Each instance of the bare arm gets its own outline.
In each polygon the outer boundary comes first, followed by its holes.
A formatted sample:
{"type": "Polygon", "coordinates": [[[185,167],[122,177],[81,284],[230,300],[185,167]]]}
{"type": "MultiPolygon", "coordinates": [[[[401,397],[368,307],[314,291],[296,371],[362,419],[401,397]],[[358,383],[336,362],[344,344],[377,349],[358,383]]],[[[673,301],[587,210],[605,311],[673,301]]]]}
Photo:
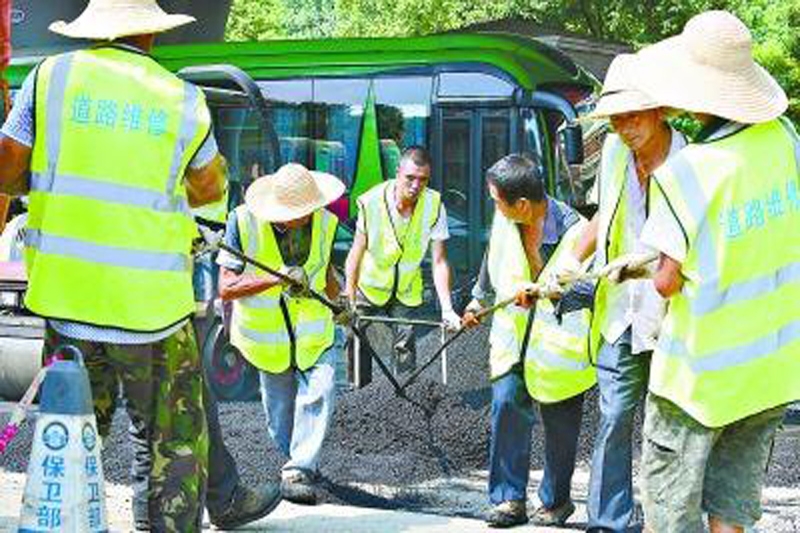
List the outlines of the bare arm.
{"type": "Polygon", "coordinates": [[[186,172],[186,183],[188,199],[190,207],[197,207],[218,201],[222,198],[225,190],[226,170],[227,165],[223,156],[218,154],[213,160],[203,167],[196,169],[189,168],[186,172]]]}
{"type": "Polygon", "coordinates": [[[578,260],[582,262],[593,253],[595,252],[597,244],[597,239],[599,223],[599,217],[597,212],[582,232],[578,241],[573,249],[573,254],[578,260]]]}
{"type": "Polygon", "coordinates": [[[431,241],[432,259],[432,270],[434,285],[440,302],[440,306],[443,311],[448,310],[452,310],[451,291],[451,272],[447,258],[445,241],[441,240],[431,241]]]}
{"type": "Polygon", "coordinates": [[[325,294],[330,300],[334,300],[339,294],[341,289],[339,281],[336,275],[335,269],[332,263],[329,263],[328,268],[326,274],[326,279],[325,294]]]}
{"type": "Polygon", "coordinates": [[[30,168],[30,164],[32,149],[26,145],[22,144],[7,136],[0,135],[0,192],[10,195],[15,196],[26,194],[29,188],[27,177],[30,168]]]}
{"type": "Polygon", "coordinates": [[[653,278],[653,282],[658,293],[665,298],[669,298],[680,291],[684,282],[681,272],[682,264],[674,259],[662,253],[660,259],[658,268],[653,278]]]}
{"type": "Polygon", "coordinates": [[[274,276],[267,274],[262,276],[249,273],[238,274],[235,272],[224,267],[220,267],[219,293],[222,300],[228,301],[255,295],[282,283],[280,279],[274,276]]]}
{"type": "Polygon", "coordinates": [[[345,293],[350,300],[354,300],[356,296],[359,276],[360,265],[367,247],[367,243],[366,236],[360,232],[356,232],[352,245],[345,262],[345,273],[346,277],[345,286],[345,293]]]}

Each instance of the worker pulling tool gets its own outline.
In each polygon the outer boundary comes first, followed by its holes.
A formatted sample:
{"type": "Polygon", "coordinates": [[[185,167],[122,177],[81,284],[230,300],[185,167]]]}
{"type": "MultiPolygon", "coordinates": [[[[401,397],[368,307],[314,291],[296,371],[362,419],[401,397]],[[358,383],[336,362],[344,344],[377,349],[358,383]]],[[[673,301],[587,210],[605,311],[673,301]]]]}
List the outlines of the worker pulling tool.
{"type": "MultiPolygon", "coordinates": [[[[395,324],[407,324],[434,327],[445,327],[442,322],[427,320],[363,315],[346,299],[332,299],[308,287],[307,279],[297,270],[288,269],[283,271],[272,268],[228,245],[224,242],[222,232],[216,232],[207,226],[198,224],[204,244],[195,254],[209,253],[222,250],[247,263],[279,279],[291,287],[291,294],[302,295],[315,299],[333,312],[336,322],[351,329],[361,342],[369,343],[365,333],[356,325],[358,321],[395,324]]],[[[657,254],[643,254],[622,257],[595,271],[573,273],[543,282],[530,284],[522,289],[529,298],[542,299],[558,298],[568,286],[583,281],[595,281],[603,277],[616,284],[623,280],[642,276],[647,265],[658,258],[657,254]]],[[[397,396],[406,397],[405,391],[446,352],[447,348],[460,338],[467,329],[462,327],[455,330],[427,360],[400,383],[386,364],[372,349],[368,351],[394,389],[397,396]]],[[[473,316],[480,321],[518,301],[519,295],[514,296],[498,301],[493,305],[475,312],[473,316]]]]}

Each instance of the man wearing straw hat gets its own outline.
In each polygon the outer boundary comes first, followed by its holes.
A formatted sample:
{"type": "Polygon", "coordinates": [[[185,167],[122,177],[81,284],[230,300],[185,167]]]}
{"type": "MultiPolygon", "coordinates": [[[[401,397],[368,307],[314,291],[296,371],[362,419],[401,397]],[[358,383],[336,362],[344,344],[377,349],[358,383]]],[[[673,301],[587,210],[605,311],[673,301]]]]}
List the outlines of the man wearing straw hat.
{"type": "Polygon", "coordinates": [[[334,368],[338,347],[334,343],[334,321],[331,310],[307,294],[309,289],[334,299],[340,291],[330,259],[338,219],[324,207],[343,195],[345,185],[332,175],[308,170],[301,165],[290,163],[280,168],[275,174],[258,178],[247,190],[245,204],[235,209],[229,217],[225,237],[227,245],[273,269],[283,272],[295,282],[288,284],[279,278],[259,270],[227,252],[221,252],[217,260],[221,267],[220,294],[224,300],[233,300],[231,341],[260,372],[261,393],[270,435],[288,460],[283,466],[281,487],[284,498],[297,503],[314,504],[317,498],[315,487],[322,447],[332,418],[334,397],[334,368]]]}
{"type": "Polygon", "coordinates": [[[196,230],[189,209],[218,199],[222,193],[223,171],[202,92],[160,67],[148,54],[157,34],[194,21],[190,16],[165,14],[154,0],[92,0],[76,21],[52,23],[50,30],[69,37],[100,42],[91,48],[46,59],[26,80],[0,139],[0,181],[4,190],[16,193],[29,191],[30,202],[25,251],[29,282],[25,305],[48,319],[46,350],[64,342],[80,347],[88,367],[99,428],[103,436],[108,433],[118,390],[121,386],[131,420],[146,436],[152,464],[148,478],[147,520],[152,531],[197,531],[201,528],[207,469],[207,438],[199,355],[189,318],[194,310],[191,273],[191,242],[196,230]],[[132,164],[134,155],[145,164],[132,164]]]}
{"type": "MultiPolygon", "coordinates": [[[[450,329],[460,328],[460,317],[453,311],[451,299],[451,275],[445,244],[449,236],[446,211],[438,192],[428,189],[432,164],[429,153],[422,147],[408,147],[401,155],[395,179],[377,185],[358,198],[359,212],[355,237],[346,261],[346,295],[365,309],[380,309],[395,317],[410,318],[423,303],[423,283],[421,264],[430,245],[432,260],[432,275],[441,310],[442,321],[450,329]]],[[[396,373],[411,371],[416,367],[416,344],[414,327],[410,325],[397,325],[394,329],[393,365],[396,373]]]]}
{"type": "MultiPolygon", "coordinates": [[[[650,358],[664,313],[664,300],[658,295],[650,279],[627,279],[629,272],[614,272],[610,278],[625,279],[619,284],[602,277],[598,282],[589,351],[596,356],[601,418],[593,455],[587,507],[589,531],[626,531],[634,517],[632,463],[634,414],[646,391],[650,358]]],[[[563,266],[565,275],[579,271],[581,263],[593,253],[595,268],[601,268],[611,263],[622,265],[650,251],[639,239],[646,219],[647,193],[651,183],[650,175],[669,157],[686,145],[685,138],[666,123],[664,109],[632,85],[632,55],[616,56],[609,69],[593,118],[608,118],[614,131],[605,139],[599,176],[593,191],[599,209],[563,266]]]]}
{"type": "Polygon", "coordinates": [[[770,75],[753,61],[751,33],[733,14],[713,10],[690,19],[681,34],[640,51],[637,57],[637,82],[658,104],[691,112],[705,125],[695,141],[670,159],[655,173],[650,213],[641,239],[662,253],[654,281],[657,290],[670,301],[652,362],[646,407],[642,466],[645,519],[650,530],[660,532],[703,532],[703,513],[707,513],[711,532],[741,532],[753,526],[761,515],[760,493],[772,443],[788,402],[800,399],[800,275],[797,230],[800,225],[800,142],[792,124],[781,115],[787,107],[787,96],[770,75]]]}

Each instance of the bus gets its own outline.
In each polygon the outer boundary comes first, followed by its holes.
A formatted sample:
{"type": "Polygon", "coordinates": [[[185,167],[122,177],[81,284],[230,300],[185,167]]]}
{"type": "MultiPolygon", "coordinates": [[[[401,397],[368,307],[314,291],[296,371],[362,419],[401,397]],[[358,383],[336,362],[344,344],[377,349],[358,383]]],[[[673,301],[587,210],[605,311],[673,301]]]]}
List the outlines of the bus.
{"type": "MultiPolygon", "coordinates": [[[[332,207],[342,220],[336,244],[335,263],[341,266],[353,235],[355,198],[372,185],[393,177],[402,148],[414,145],[428,148],[434,164],[430,186],[440,192],[447,211],[451,237],[446,246],[453,270],[457,306],[465,304],[486,245],[493,208],[483,180],[486,169],[509,152],[535,153],[543,169],[549,194],[573,205],[582,205],[586,185],[575,182],[569,166],[582,162],[582,138],[575,107],[596,89],[598,81],[561,52],[534,39],[507,33],[451,33],[415,38],[374,38],[164,45],[156,48],[153,56],[166,67],[203,88],[207,95],[218,143],[229,164],[230,209],[242,202],[244,190],[255,177],[272,172],[285,162],[299,162],[312,169],[333,173],[347,184],[347,196],[332,207]],[[364,160],[379,162],[365,167],[364,160]]],[[[31,54],[14,58],[7,77],[15,88],[45,54],[31,54]]],[[[229,376],[231,391],[238,390],[240,379],[229,376]]],[[[426,278],[426,291],[434,291],[430,277],[426,278]]],[[[219,361],[230,360],[218,353],[219,361]]]]}

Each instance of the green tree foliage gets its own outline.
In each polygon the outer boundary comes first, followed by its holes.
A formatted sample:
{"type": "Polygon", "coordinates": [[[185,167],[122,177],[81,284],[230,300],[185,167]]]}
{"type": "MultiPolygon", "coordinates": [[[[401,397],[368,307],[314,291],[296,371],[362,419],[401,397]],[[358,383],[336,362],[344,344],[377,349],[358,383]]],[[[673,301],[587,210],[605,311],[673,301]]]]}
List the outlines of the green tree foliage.
{"type": "Polygon", "coordinates": [[[226,39],[232,41],[253,41],[284,38],[288,35],[285,29],[285,2],[281,0],[234,0],[226,29],[226,39]]]}
{"type": "Polygon", "coordinates": [[[235,0],[226,36],[232,40],[260,40],[274,38],[296,38],[402,36],[422,35],[461,28],[475,23],[512,17],[526,19],[545,27],[642,46],[680,32],[687,20],[701,11],[712,9],[727,9],[737,14],[752,30],[756,44],[755,54],[760,63],[776,77],[792,99],[789,115],[800,125],[800,0],[481,0],[235,0]]]}

